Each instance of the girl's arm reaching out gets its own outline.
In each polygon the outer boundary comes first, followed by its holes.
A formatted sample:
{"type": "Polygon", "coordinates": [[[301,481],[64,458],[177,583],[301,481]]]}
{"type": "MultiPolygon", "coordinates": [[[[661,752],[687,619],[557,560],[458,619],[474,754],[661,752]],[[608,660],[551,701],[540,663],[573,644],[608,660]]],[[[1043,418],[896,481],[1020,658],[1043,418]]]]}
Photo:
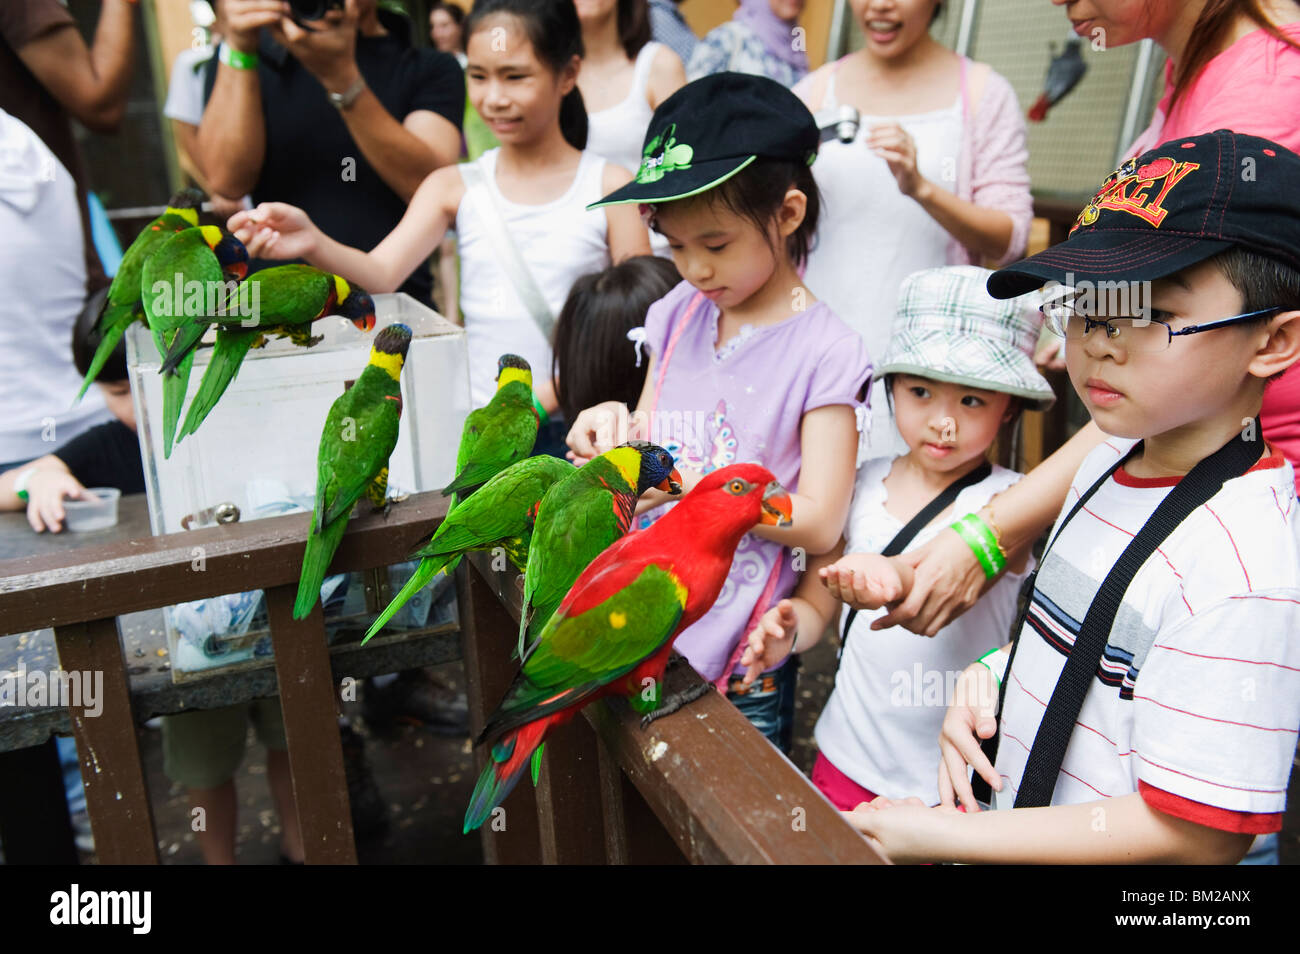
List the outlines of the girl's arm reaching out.
{"type": "Polygon", "coordinates": [[[370,252],[346,246],[326,236],[301,209],[282,203],[262,203],[255,209],[238,212],[228,220],[228,229],[245,244],[251,257],[281,259],[303,258],[311,264],[356,283],[372,293],[394,292],[433,252],[454,220],[465,189],[458,169],[452,165],[431,173],[417,190],[399,224],[370,252]]]}
{"type": "Polygon", "coordinates": [[[857,444],[857,427],[854,409],[848,405],[827,405],[805,413],[801,425],[801,460],[798,492],[790,492],[792,507],[792,524],[788,527],[760,526],[751,531],[754,535],[792,547],[800,547],[814,555],[826,553],[834,547],[842,532],[849,512],[855,475],[855,459],[857,444]]]}
{"type": "MultiPolygon", "coordinates": [[[[651,254],[649,234],[635,204],[604,207],[607,226],[607,242],[612,263],[617,264],[630,257],[651,254]]],[[[607,195],[632,181],[632,175],[623,167],[607,162],[602,172],[602,194],[607,195]]]]}
{"type": "Polygon", "coordinates": [[[1254,835],[1227,832],[1180,819],[1150,807],[1138,792],[1080,804],[962,814],[951,808],[930,808],[911,801],[901,805],[882,799],[863,804],[843,815],[849,823],[876,842],[895,863],[927,863],[947,860],[963,863],[1048,864],[1234,864],[1246,855],[1254,835]]]}

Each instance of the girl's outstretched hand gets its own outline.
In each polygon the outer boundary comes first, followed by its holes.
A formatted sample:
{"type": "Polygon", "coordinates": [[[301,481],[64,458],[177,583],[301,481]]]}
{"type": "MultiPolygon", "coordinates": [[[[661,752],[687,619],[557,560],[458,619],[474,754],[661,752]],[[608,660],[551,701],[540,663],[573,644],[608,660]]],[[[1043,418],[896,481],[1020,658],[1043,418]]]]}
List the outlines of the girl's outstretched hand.
{"type": "Polygon", "coordinates": [[[938,786],[942,806],[953,807],[958,799],[969,813],[981,810],[973,794],[968,772],[972,766],[996,791],[1002,790],[1001,778],[980,747],[981,740],[991,738],[997,730],[996,711],[998,688],[996,679],[989,667],[978,661],[965,669],[956,684],[953,701],[946,713],[939,738],[941,758],[939,766],[938,786]]]}
{"type": "Polygon", "coordinates": [[[889,613],[872,623],[872,630],[880,630],[899,625],[917,634],[933,636],[976,603],[987,581],[982,568],[968,544],[952,529],[946,528],[924,545],[895,557],[914,569],[914,582],[901,604],[892,608],[889,613]]]}
{"type": "Polygon", "coordinates": [[[322,235],[303,209],[284,203],[266,202],[250,210],[237,212],[228,220],[227,229],[247,247],[250,257],[266,259],[309,259],[317,252],[322,235]]]}
{"type": "Polygon", "coordinates": [[[892,862],[900,864],[926,863],[941,860],[942,846],[951,843],[953,819],[958,813],[953,809],[942,806],[931,808],[918,798],[913,797],[896,801],[880,796],[870,802],[863,802],[851,811],[841,813],[846,821],[863,835],[892,862]]]}
{"type": "Polygon", "coordinates": [[[580,411],[565,440],[570,450],[566,456],[576,464],[581,464],[630,439],[629,430],[630,411],[626,405],[618,401],[608,401],[580,411]]]}
{"type": "Polygon", "coordinates": [[[835,563],[820,570],[819,577],[833,597],[858,610],[874,610],[900,599],[906,594],[898,571],[889,558],[876,554],[852,553],[842,557],[835,563]]]}
{"type": "Polygon", "coordinates": [[[798,630],[798,620],[790,599],[782,599],[777,605],[768,610],[748,636],[748,645],[740,661],[748,669],[742,681],[745,686],[750,686],[761,673],[775,667],[789,655],[798,630]]]}

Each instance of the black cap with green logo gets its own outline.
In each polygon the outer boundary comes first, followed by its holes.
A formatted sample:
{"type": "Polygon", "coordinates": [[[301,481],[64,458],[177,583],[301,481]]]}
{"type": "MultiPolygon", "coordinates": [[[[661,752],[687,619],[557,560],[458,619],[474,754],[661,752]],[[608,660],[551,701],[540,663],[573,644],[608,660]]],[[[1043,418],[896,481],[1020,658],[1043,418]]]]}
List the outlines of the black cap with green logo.
{"type": "Polygon", "coordinates": [[[702,78],[679,89],[656,109],[647,131],[642,162],[632,182],[587,207],[593,209],[614,204],[667,202],[690,197],[716,187],[761,157],[810,163],[815,159],[820,139],[817,124],[806,106],[789,89],[765,77],[724,71],[702,78]]]}

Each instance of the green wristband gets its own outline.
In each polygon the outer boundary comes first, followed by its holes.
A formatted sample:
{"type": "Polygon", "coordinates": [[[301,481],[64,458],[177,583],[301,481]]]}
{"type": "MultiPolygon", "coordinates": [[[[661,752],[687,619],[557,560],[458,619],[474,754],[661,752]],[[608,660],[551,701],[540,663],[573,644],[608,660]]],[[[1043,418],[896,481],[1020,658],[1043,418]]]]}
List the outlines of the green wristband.
{"type": "Polygon", "coordinates": [[[223,43],[220,47],[218,58],[220,62],[239,70],[255,70],[260,62],[257,53],[246,53],[234,49],[227,43],[223,43]]]}
{"type": "Polygon", "coordinates": [[[534,408],[538,416],[539,422],[539,428],[546,425],[549,420],[549,416],[541,403],[534,393],[532,399],[534,408]]]}
{"type": "Polygon", "coordinates": [[[998,647],[990,650],[977,659],[977,663],[985,666],[992,673],[999,688],[1001,685],[1001,679],[998,672],[988,661],[989,657],[996,655],[1001,651],[998,647]]]}
{"type": "Polygon", "coordinates": [[[986,578],[994,579],[1006,565],[1006,559],[999,547],[992,531],[978,515],[971,513],[953,523],[951,527],[970,547],[985,572],[986,578]]]}

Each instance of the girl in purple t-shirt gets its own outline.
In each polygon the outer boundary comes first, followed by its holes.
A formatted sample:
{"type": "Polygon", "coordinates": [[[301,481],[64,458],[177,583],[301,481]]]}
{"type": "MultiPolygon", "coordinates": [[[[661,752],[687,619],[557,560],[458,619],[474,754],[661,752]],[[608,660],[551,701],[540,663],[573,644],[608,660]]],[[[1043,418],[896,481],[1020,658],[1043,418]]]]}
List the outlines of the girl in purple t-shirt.
{"type": "MultiPolygon", "coordinates": [[[[774,743],[789,751],[793,709],[795,668],[784,664],[750,687],[741,687],[738,663],[750,625],[771,605],[791,592],[807,557],[834,548],[844,526],[852,490],[857,444],[857,412],[871,377],[871,364],[860,336],[813,297],[798,275],[818,220],[819,196],[808,166],[819,141],[812,115],[786,88],[764,78],[726,72],[689,84],[662,105],[651,122],[643,162],[636,180],[600,203],[639,202],[652,227],[665,236],[684,281],[648,310],[644,339],[650,353],[647,380],[631,422],[633,430],[673,451],[687,491],[707,472],[734,462],[759,461],[792,491],[793,526],[755,529],[739,545],[729,579],[709,613],[677,639],[676,647],[706,679],[714,681],[774,743]]],[[[570,456],[581,462],[623,440],[629,409],[616,401],[583,410],[569,433],[570,456]]],[[[667,496],[651,493],[643,503],[645,524],[662,514],[667,496]]]]}

